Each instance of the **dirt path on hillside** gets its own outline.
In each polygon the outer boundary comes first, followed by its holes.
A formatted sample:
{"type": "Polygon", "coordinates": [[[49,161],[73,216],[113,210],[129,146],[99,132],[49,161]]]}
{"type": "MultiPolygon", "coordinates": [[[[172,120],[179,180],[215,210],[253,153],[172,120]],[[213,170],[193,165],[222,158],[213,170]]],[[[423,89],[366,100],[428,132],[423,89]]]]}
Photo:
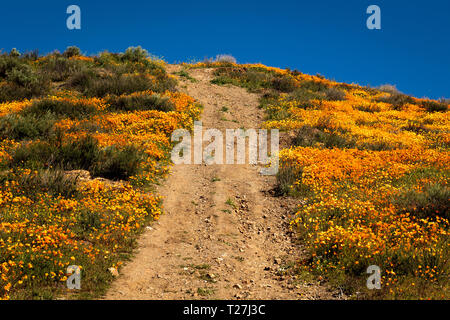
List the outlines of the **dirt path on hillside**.
{"type": "MultiPolygon", "coordinates": [[[[121,270],[121,275],[113,284],[105,298],[110,299],[329,299],[337,296],[323,287],[312,283],[298,281],[282,273],[293,265],[302,250],[294,242],[288,227],[296,201],[291,199],[272,198],[271,194],[276,178],[258,175],[258,166],[248,165],[175,165],[171,174],[159,191],[164,198],[164,215],[141,236],[135,258],[121,270]]],[[[263,111],[258,108],[258,96],[241,88],[230,86],[225,87],[211,84],[212,69],[196,69],[188,71],[197,82],[181,78],[179,89],[200,101],[204,107],[202,119],[204,129],[215,128],[222,130],[237,128],[260,128],[263,120],[263,111]]],[[[169,66],[169,72],[179,71],[181,66],[169,66]]]]}

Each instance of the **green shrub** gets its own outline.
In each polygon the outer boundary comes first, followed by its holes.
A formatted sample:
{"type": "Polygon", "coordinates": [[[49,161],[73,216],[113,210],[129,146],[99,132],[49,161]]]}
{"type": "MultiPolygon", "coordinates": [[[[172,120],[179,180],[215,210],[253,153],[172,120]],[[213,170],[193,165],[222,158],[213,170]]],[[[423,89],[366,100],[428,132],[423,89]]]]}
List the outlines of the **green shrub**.
{"type": "Polygon", "coordinates": [[[34,50],[25,52],[22,56],[23,61],[24,60],[35,61],[39,58],[39,50],[37,49],[34,50]]]}
{"type": "Polygon", "coordinates": [[[303,87],[303,88],[308,90],[312,92],[322,92],[324,93],[331,88],[325,83],[317,81],[311,80],[303,80],[305,81],[301,81],[299,86],[303,87]]]}
{"type": "Polygon", "coordinates": [[[270,84],[270,88],[272,88],[281,92],[285,92],[288,93],[293,91],[298,87],[297,82],[296,80],[288,76],[278,76],[273,78],[272,77],[270,84]]]}
{"type": "Polygon", "coordinates": [[[12,154],[11,165],[13,167],[19,167],[17,166],[25,167],[31,169],[40,169],[45,168],[50,166],[52,161],[52,157],[57,151],[55,146],[53,146],[47,142],[34,142],[22,144],[16,148],[12,154]]]}
{"type": "Polygon", "coordinates": [[[146,59],[149,55],[148,51],[139,46],[135,47],[131,47],[127,48],[125,52],[121,57],[123,61],[136,62],[140,62],[146,60],[146,59]]]}
{"type": "MultiPolygon", "coordinates": [[[[219,67],[214,70],[215,79],[210,82],[218,85],[231,84],[250,88],[252,82],[260,82],[257,80],[249,81],[251,80],[245,78],[246,75],[249,79],[249,71],[242,69],[244,68],[224,67],[219,67]]],[[[255,74],[260,75],[259,72],[255,74]]],[[[255,87],[257,86],[252,86],[255,87]]]]}
{"type": "Polygon", "coordinates": [[[26,64],[21,64],[11,69],[6,72],[6,79],[11,82],[19,86],[26,87],[28,87],[34,85],[38,83],[38,78],[36,74],[30,66],[26,64]]]}
{"type": "Polygon", "coordinates": [[[62,101],[50,99],[44,99],[32,103],[32,105],[22,110],[21,114],[25,116],[32,115],[38,118],[46,115],[47,114],[52,114],[56,117],[65,118],[76,119],[80,119],[88,117],[96,113],[97,109],[92,105],[79,102],[62,101]]]}
{"type": "Polygon", "coordinates": [[[43,78],[39,77],[37,82],[34,82],[25,87],[19,85],[15,83],[8,82],[0,85],[0,102],[19,100],[35,98],[43,96],[48,94],[50,90],[50,82],[43,78]]]}
{"type": "Polygon", "coordinates": [[[82,134],[86,133],[89,134],[102,133],[106,133],[111,132],[111,129],[100,125],[100,124],[94,122],[88,121],[80,121],[77,125],[67,129],[68,134],[69,133],[74,133],[78,132],[82,134]]]}
{"type": "Polygon", "coordinates": [[[424,179],[436,181],[436,180],[445,179],[444,173],[439,168],[431,167],[419,167],[407,172],[403,175],[393,180],[393,185],[397,188],[404,186],[411,186],[416,185],[419,181],[424,179]]]}
{"type": "Polygon", "coordinates": [[[105,67],[112,65],[117,64],[120,62],[120,55],[117,53],[112,53],[107,51],[103,51],[96,56],[94,58],[95,63],[100,66],[105,67]]]}
{"type": "Polygon", "coordinates": [[[0,84],[0,102],[18,100],[28,99],[40,96],[48,93],[50,89],[50,84],[47,78],[33,70],[31,66],[27,64],[25,59],[20,59],[16,57],[12,57],[8,55],[2,54],[0,57],[0,79],[8,80],[0,84]]]}
{"type": "Polygon", "coordinates": [[[0,56],[0,78],[4,78],[6,77],[8,72],[15,68],[20,67],[22,64],[18,58],[9,56],[10,55],[2,54],[0,56]]]}
{"type": "Polygon", "coordinates": [[[71,76],[79,72],[86,68],[86,63],[82,61],[75,60],[71,60],[66,57],[60,56],[48,56],[44,61],[40,63],[40,71],[53,81],[65,81],[71,76]]]}
{"type": "Polygon", "coordinates": [[[263,88],[268,88],[269,86],[268,84],[271,78],[267,72],[252,68],[246,69],[230,68],[231,73],[229,75],[230,77],[245,82],[246,86],[252,89],[263,88]]]}
{"type": "Polygon", "coordinates": [[[290,94],[290,99],[297,101],[304,102],[309,102],[309,101],[314,99],[319,100],[323,99],[323,95],[321,93],[312,91],[306,87],[302,86],[300,86],[294,91],[290,94]]]}
{"type": "Polygon", "coordinates": [[[113,180],[124,180],[137,173],[139,169],[139,165],[143,158],[143,153],[134,146],[127,146],[123,149],[119,149],[113,146],[108,148],[102,153],[100,158],[93,170],[93,175],[102,177],[113,180]]]}
{"type": "Polygon", "coordinates": [[[346,95],[345,91],[342,90],[337,88],[332,87],[325,90],[325,93],[324,91],[327,100],[334,101],[339,101],[346,100],[346,95]]]}
{"type": "Polygon", "coordinates": [[[450,219],[449,203],[450,193],[450,188],[444,184],[434,183],[426,186],[423,191],[419,191],[412,189],[407,189],[400,193],[395,197],[394,202],[401,212],[407,212],[419,218],[432,218],[439,216],[446,219],[450,219]]]}
{"type": "Polygon", "coordinates": [[[363,150],[379,151],[392,150],[399,146],[392,145],[389,143],[383,140],[382,141],[378,141],[370,142],[359,143],[357,146],[358,149],[363,150]]]}
{"type": "Polygon", "coordinates": [[[165,75],[161,75],[161,80],[154,82],[143,74],[122,75],[118,74],[108,75],[101,77],[92,72],[82,72],[73,76],[70,81],[70,85],[75,87],[84,94],[91,97],[95,96],[99,97],[103,97],[107,95],[115,95],[119,96],[123,94],[129,94],[138,91],[142,91],[151,90],[157,92],[161,92],[174,89],[176,84],[175,80],[169,78],[165,75]]]}
{"type": "Polygon", "coordinates": [[[225,63],[237,63],[237,61],[232,55],[226,54],[218,54],[214,60],[214,62],[225,63]]]}
{"type": "Polygon", "coordinates": [[[61,196],[65,198],[70,198],[78,195],[77,184],[77,177],[67,175],[61,170],[45,169],[47,170],[39,170],[37,174],[26,175],[22,175],[16,180],[27,197],[36,197],[44,193],[50,194],[54,196],[61,196]]]}
{"type": "Polygon", "coordinates": [[[67,144],[63,144],[59,149],[55,157],[55,166],[61,167],[67,170],[74,170],[78,169],[91,170],[100,157],[101,151],[96,140],[90,136],[84,138],[79,140],[73,141],[67,144]]]}
{"type": "Polygon", "coordinates": [[[17,57],[16,58],[21,56],[20,52],[15,48],[12,48],[12,49],[9,54],[9,56],[13,57],[17,57]]]}
{"type": "Polygon", "coordinates": [[[197,80],[191,76],[189,74],[186,70],[182,70],[178,72],[173,73],[188,80],[192,82],[197,82],[197,80]]]}
{"type": "Polygon", "coordinates": [[[127,73],[148,73],[160,77],[163,81],[166,76],[166,71],[157,58],[150,59],[146,58],[148,54],[144,49],[145,53],[140,53],[139,50],[127,50],[129,53],[121,54],[111,53],[106,51],[99,54],[94,60],[96,64],[102,67],[111,74],[121,75],[127,73]]]}
{"type": "Polygon", "coordinates": [[[317,143],[323,144],[324,148],[351,148],[355,147],[356,143],[354,139],[348,138],[344,136],[340,133],[336,131],[329,132],[325,132],[317,128],[309,126],[304,126],[299,129],[297,134],[292,143],[296,146],[309,147],[313,146],[317,143]]]}
{"type": "Polygon", "coordinates": [[[80,90],[86,90],[90,83],[95,80],[98,76],[95,70],[91,69],[88,69],[84,68],[73,73],[69,78],[66,84],[67,88],[76,88],[80,90]]]}
{"type": "Polygon", "coordinates": [[[149,90],[153,87],[151,83],[144,75],[139,75],[127,76],[122,75],[118,76],[109,76],[105,78],[98,78],[90,82],[88,87],[85,89],[84,93],[88,96],[97,96],[101,97],[105,96],[109,94],[120,95],[125,94],[129,94],[136,91],[142,91],[149,90]]]}
{"type": "Polygon", "coordinates": [[[63,144],[57,141],[41,141],[23,144],[16,148],[13,153],[11,163],[12,167],[21,166],[33,169],[54,168],[58,168],[66,170],[74,170],[78,169],[91,170],[97,160],[98,160],[100,152],[97,141],[88,136],[82,139],[63,144]]]}
{"type": "Polygon", "coordinates": [[[422,134],[430,131],[428,128],[423,125],[423,124],[410,121],[407,125],[402,127],[401,129],[404,130],[414,132],[418,134],[422,134]]]}
{"type": "Polygon", "coordinates": [[[241,66],[237,67],[231,65],[229,66],[222,66],[216,69],[214,73],[216,78],[211,82],[217,84],[231,84],[248,88],[249,90],[256,91],[263,89],[271,89],[283,92],[293,92],[298,86],[297,81],[289,75],[281,75],[275,72],[261,68],[255,67],[246,68],[241,66]]]}
{"type": "Polygon", "coordinates": [[[378,105],[374,104],[373,105],[365,106],[367,105],[356,106],[356,109],[360,110],[360,111],[372,113],[379,112],[381,111],[381,109],[378,105]]]}
{"type": "Polygon", "coordinates": [[[222,76],[219,76],[210,81],[212,84],[221,85],[233,84],[234,85],[241,85],[238,81],[234,80],[233,79],[222,76]]]}
{"type": "Polygon", "coordinates": [[[51,114],[45,114],[39,117],[32,115],[23,116],[19,114],[9,114],[0,119],[0,139],[13,139],[17,141],[28,139],[42,138],[49,137],[52,131],[55,120],[54,116],[51,114]]]}
{"type": "Polygon", "coordinates": [[[76,225],[74,229],[76,233],[82,236],[88,236],[88,234],[93,231],[91,230],[97,229],[97,230],[101,228],[101,217],[97,212],[86,209],[84,209],[78,214],[76,225]]]}
{"type": "Polygon", "coordinates": [[[303,170],[304,169],[293,166],[288,163],[281,163],[281,165],[276,176],[277,180],[277,185],[275,189],[276,195],[281,196],[285,195],[297,197],[308,196],[311,192],[308,186],[304,185],[301,181],[303,170]],[[295,184],[298,180],[300,183],[295,184]]]}
{"type": "Polygon", "coordinates": [[[146,95],[130,96],[124,96],[118,97],[114,96],[109,98],[107,102],[110,104],[110,110],[119,111],[124,111],[149,110],[157,110],[166,112],[175,110],[173,105],[168,98],[162,97],[158,94],[144,94],[146,95]]]}
{"type": "Polygon", "coordinates": [[[92,175],[114,180],[124,180],[139,172],[139,166],[144,156],[143,152],[133,146],[127,146],[123,148],[119,148],[112,146],[104,149],[100,149],[96,140],[89,136],[82,139],[73,141],[63,144],[56,141],[43,142],[42,141],[19,145],[12,154],[11,167],[24,167],[34,169],[56,168],[62,170],[76,170],[81,169],[90,171],[92,175]]]}
{"type": "Polygon", "coordinates": [[[397,89],[395,85],[388,84],[384,84],[377,87],[375,88],[381,91],[393,94],[401,94],[401,92],[397,89]]]}
{"type": "Polygon", "coordinates": [[[415,100],[411,97],[404,94],[398,93],[394,93],[389,96],[381,97],[376,101],[388,103],[392,105],[394,110],[401,110],[405,104],[415,104],[415,100]]]}
{"type": "Polygon", "coordinates": [[[428,100],[430,101],[426,101],[422,102],[421,107],[425,109],[428,112],[446,112],[448,109],[448,103],[443,102],[439,102],[428,100]]]}
{"type": "Polygon", "coordinates": [[[73,57],[76,56],[80,56],[81,54],[80,49],[78,47],[74,46],[70,46],[63,52],[63,56],[67,58],[73,57]]]}
{"type": "Polygon", "coordinates": [[[295,167],[289,166],[284,166],[280,167],[276,177],[277,177],[277,186],[276,190],[277,194],[282,195],[290,195],[292,192],[292,187],[295,182],[300,175],[301,177],[301,171],[298,175],[295,167]]]}

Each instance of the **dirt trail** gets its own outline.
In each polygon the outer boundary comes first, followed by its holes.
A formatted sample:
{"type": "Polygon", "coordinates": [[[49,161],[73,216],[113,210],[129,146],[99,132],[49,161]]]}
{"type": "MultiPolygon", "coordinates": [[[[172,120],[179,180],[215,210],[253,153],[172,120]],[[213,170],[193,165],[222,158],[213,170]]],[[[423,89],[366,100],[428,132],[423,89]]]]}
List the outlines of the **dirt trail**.
{"type": "MultiPolygon", "coordinates": [[[[280,273],[286,267],[293,264],[301,249],[292,240],[287,227],[296,201],[274,198],[270,195],[275,183],[275,177],[260,176],[256,165],[176,165],[159,191],[164,198],[164,215],[141,236],[136,255],[122,270],[120,276],[113,284],[105,298],[110,299],[320,299],[333,298],[333,294],[317,284],[298,282],[280,273]]],[[[181,78],[180,89],[200,101],[204,107],[202,119],[204,129],[215,128],[222,130],[237,128],[260,128],[263,120],[263,111],[258,108],[258,96],[238,87],[230,86],[224,87],[211,84],[212,69],[195,69],[188,72],[197,82],[181,78]]],[[[181,66],[169,66],[169,72],[179,71],[181,66]]]]}

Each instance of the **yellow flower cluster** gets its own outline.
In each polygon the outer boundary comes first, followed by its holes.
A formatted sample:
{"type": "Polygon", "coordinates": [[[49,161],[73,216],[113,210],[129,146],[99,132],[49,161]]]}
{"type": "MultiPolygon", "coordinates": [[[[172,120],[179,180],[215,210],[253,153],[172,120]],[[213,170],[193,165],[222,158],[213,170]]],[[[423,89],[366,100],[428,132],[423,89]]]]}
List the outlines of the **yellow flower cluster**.
{"type": "Polygon", "coordinates": [[[111,257],[126,249],[127,240],[151,219],[158,219],[161,212],[158,196],[138,191],[128,184],[113,187],[102,181],[93,180],[81,184],[80,190],[83,196],[82,200],[68,199],[41,194],[38,200],[33,201],[25,196],[13,197],[20,186],[13,182],[1,189],[0,196],[0,205],[2,209],[2,219],[10,222],[0,222],[0,252],[3,260],[0,266],[1,291],[3,298],[8,298],[10,289],[19,290],[27,286],[32,286],[36,281],[51,282],[65,281],[65,270],[68,265],[77,263],[85,268],[105,259],[105,255],[111,257]],[[80,239],[80,231],[75,228],[86,227],[80,239]]]}

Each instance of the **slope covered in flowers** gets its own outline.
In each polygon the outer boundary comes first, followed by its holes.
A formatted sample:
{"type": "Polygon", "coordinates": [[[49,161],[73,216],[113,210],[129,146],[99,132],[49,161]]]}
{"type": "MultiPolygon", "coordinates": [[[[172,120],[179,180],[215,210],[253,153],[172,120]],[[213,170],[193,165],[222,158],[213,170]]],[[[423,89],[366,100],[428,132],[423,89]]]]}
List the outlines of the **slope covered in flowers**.
{"type": "Polygon", "coordinates": [[[118,268],[130,254],[137,236],[146,224],[157,219],[161,213],[161,200],[154,190],[154,185],[168,170],[171,132],[177,128],[189,128],[200,113],[200,106],[190,97],[175,90],[176,81],[164,71],[164,62],[148,58],[146,52],[139,48],[131,48],[123,54],[113,54],[106,52],[94,57],[84,57],[74,48],[69,48],[64,54],[54,53],[43,57],[7,54],[0,55],[0,297],[4,299],[24,298],[29,299],[54,298],[59,294],[74,293],[66,288],[67,266],[80,265],[82,272],[81,290],[76,292],[78,297],[87,297],[101,293],[113,277],[107,268],[118,268]],[[23,99],[16,95],[21,92],[23,99]]]}
{"type": "Polygon", "coordinates": [[[299,266],[338,287],[347,294],[357,297],[402,298],[448,298],[449,256],[448,227],[450,215],[449,210],[449,127],[448,100],[437,101],[426,99],[419,99],[402,94],[391,87],[377,89],[329,81],[321,76],[311,76],[295,71],[285,70],[258,65],[240,65],[232,63],[200,63],[189,68],[216,67],[214,83],[239,85],[262,94],[261,103],[267,114],[265,127],[285,130],[289,143],[280,152],[279,193],[301,198],[292,224],[308,249],[308,256],[300,259],[299,266]],[[371,264],[381,268],[381,290],[366,289],[367,269],[371,264]]]}

